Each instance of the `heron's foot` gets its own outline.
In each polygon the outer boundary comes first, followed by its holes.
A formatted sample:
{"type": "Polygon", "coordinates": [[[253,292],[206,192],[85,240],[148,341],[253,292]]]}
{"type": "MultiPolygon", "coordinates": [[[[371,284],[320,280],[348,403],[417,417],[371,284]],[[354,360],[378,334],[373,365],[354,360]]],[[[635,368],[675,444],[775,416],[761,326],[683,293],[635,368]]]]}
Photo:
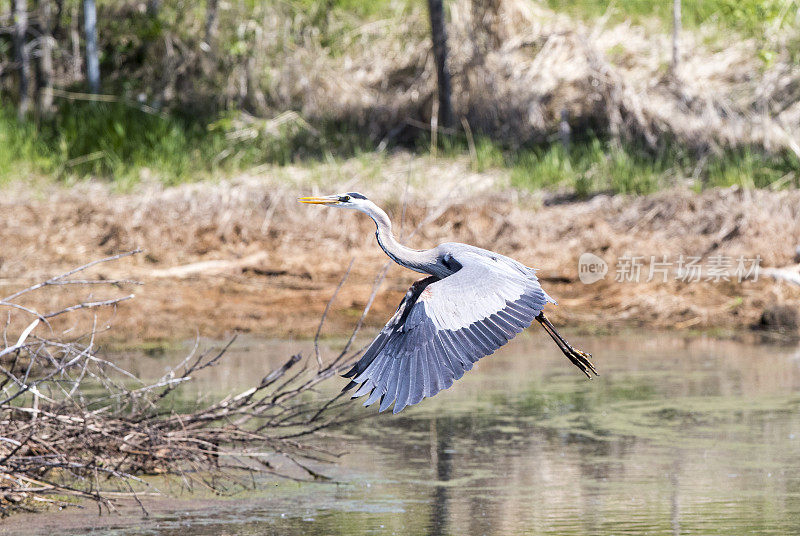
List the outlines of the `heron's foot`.
{"type": "Polygon", "coordinates": [[[591,361],[592,355],[590,354],[574,348],[570,345],[566,343],[566,347],[561,349],[563,352],[571,362],[583,372],[588,378],[592,378],[592,372],[595,376],[599,374],[591,361]]]}
{"type": "Polygon", "coordinates": [[[542,326],[554,341],[567,358],[589,378],[592,379],[592,374],[599,375],[591,360],[592,355],[572,347],[558,332],[549,320],[545,316],[543,312],[534,318],[542,325],[542,326]]]}

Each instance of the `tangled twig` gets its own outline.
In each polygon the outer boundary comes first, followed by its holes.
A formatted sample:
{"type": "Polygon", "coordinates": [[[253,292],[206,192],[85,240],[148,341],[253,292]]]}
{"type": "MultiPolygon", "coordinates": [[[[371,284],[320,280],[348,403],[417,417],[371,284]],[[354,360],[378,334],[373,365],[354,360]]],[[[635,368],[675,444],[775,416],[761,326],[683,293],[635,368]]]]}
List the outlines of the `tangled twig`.
{"type": "Polygon", "coordinates": [[[307,367],[301,355],[291,356],[284,364],[268,373],[255,385],[239,393],[186,410],[177,410],[178,390],[202,371],[217,365],[236,338],[220,349],[197,354],[196,347],[184,360],[154,382],[146,382],[98,355],[95,343],[98,310],[114,307],[129,296],[83,301],[43,315],[15,300],[33,291],[57,284],[136,284],[126,280],[72,280],[68,278],[91,267],[137,253],[133,252],[99,260],[9,295],[0,304],[9,311],[0,358],[0,515],[19,509],[32,509],[37,502],[64,504],[63,496],[89,500],[110,511],[121,497],[133,498],[146,514],[140,495],[158,492],[140,474],[178,474],[186,486],[202,485],[218,492],[249,485],[254,472],[292,478],[325,479],[314,464],[334,460],[337,454],[300,439],[347,420],[347,407],[336,399],[326,402],[303,396],[346,366],[356,356],[347,348],[325,364],[317,348],[318,367],[307,367]],[[52,324],[53,320],[87,310],[95,311],[91,332],[64,340],[52,324]],[[16,337],[9,337],[11,313],[33,317],[16,337]]]}

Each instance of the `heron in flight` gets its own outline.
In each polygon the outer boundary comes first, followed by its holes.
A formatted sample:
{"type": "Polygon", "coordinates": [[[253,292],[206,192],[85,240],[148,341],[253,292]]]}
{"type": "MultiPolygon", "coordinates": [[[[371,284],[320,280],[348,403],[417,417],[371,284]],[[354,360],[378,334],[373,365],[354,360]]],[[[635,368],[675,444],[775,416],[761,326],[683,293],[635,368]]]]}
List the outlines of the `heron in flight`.
{"type": "Polygon", "coordinates": [[[556,303],[541,287],[534,270],[508,257],[470,245],[459,243],[445,243],[428,250],[414,250],[399,243],[393,235],[391,221],[384,211],[360,193],[352,192],[337,195],[298,198],[300,202],[357,210],[370,216],[377,226],[376,237],[381,248],[397,264],[427,275],[413,283],[394,314],[358,361],[343,377],[352,379],[343,392],[358,387],[351,397],[356,398],[368,395],[365,407],[380,401],[379,412],[386,411],[394,402],[394,413],[448,388],[480,359],[491,354],[537,320],[568,359],[588,377],[598,372],[590,361],[592,355],[573,348],[558,332],[542,311],[547,303],[556,303]]]}

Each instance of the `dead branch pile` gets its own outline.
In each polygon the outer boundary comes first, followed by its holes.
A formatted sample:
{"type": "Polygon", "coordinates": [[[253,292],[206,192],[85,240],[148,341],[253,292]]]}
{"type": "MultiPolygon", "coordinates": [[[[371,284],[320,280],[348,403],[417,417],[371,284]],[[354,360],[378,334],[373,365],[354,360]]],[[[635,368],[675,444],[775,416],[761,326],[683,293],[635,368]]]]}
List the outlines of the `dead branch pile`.
{"type": "Polygon", "coordinates": [[[98,260],[0,299],[0,306],[9,311],[0,358],[0,516],[19,509],[30,509],[43,502],[66,505],[65,496],[95,500],[100,508],[114,509],[114,500],[130,496],[145,510],[139,496],[156,491],[139,477],[144,474],[178,474],[186,486],[204,486],[218,492],[242,484],[256,472],[295,478],[325,478],[313,468],[315,462],[332,461],[336,455],[306,441],[312,435],[344,419],[345,409],[332,400],[323,403],[307,395],[321,382],[331,377],[353,357],[349,346],[325,364],[318,350],[313,368],[296,354],[248,389],[217,401],[195,404],[181,399],[180,388],[202,371],[218,365],[230,343],[222,350],[198,353],[197,348],[156,381],[145,382],[99,355],[95,336],[105,328],[98,318],[104,308],[114,307],[133,295],[81,302],[44,314],[20,304],[26,294],[54,285],[118,286],[136,283],[131,281],[76,279],[72,276],[92,267],[136,252],[98,260]],[[93,329],[85,335],[69,337],[71,316],[87,310],[93,313],[93,329]],[[18,336],[8,338],[19,323],[18,314],[26,319],[18,336]]]}

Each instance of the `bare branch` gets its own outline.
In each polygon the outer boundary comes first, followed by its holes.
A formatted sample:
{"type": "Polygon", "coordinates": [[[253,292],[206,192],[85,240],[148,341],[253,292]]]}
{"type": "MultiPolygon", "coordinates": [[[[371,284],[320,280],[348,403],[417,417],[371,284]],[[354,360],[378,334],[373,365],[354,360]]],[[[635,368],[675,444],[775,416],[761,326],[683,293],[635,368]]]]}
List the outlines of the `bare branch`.
{"type": "Polygon", "coordinates": [[[53,495],[67,495],[93,501],[102,509],[113,512],[117,499],[130,498],[147,514],[138,485],[145,485],[137,475],[143,473],[172,473],[181,476],[186,487],[200,485],[215,491],[248,485],[245,477],[256,472],[297,479],[296,475],[280,471],[270,460],[273,455],[286,459],[310,479],[326,480],[310,463],[333,461],[337,455],[303,439],[348,421],[351,406],[339,396],[331,400],[302,396],[336,375],[339,366],[357,358],[350,348],[386,273],[386,266],[376,278],[371,296],[345,348],[326,364],[319,349],[319,336],[330,307],[352,268],[352,261],[325,309],[314,341],[318,367],[308,368],[298,353],[248,388],[217,401],[198,402],[190,409],[176,413],[169,395],[219,363],[236,338],[217,351],[198,352],[199,337],[186,357],[156,381],[144,381],[98,353],[95,344],[98,323],[96,314],[90,331],[64,340],[35,332],[49,318],[120,304],[134,295],[71,304],[43,315],[18,304],[14,299],[40,288],[61,284],[99,284],[90,279],[80,281],[67,278],[84,269],[135,253],[131,252],[87,264],[12,295],[0,303],[10,310],[4,337],[4,346],[0,351],[0,397],[0,515],[20,502],[5,500],[12,494],[40,501],[60,501],[53,495]],[[17,336],[7,332],[14,326],[10,316],[16,312],[34,317],[17,336]]]}
{"type": "Polygon", "coordinates": [[[328,313],[331,306],[350,273],[355,260],[353,257],[350,262],[346,271],[334,291],[333,295],[327,303],[321,318],[315,335],[314,342],[315,355],[320,371],[323,367],[323,363],[320,355],[319,342],[320,335],[328,313]]]}
{"type": "MultiPolygon", "coordinates": [[[[49,285],[54,285],[68,277],[82,271],[99,264],[110,262],[140,253],[144,250],[136,249],[131,251],[96,260],[44,281],[5,297],[1,301],[5,302],[10,301],[24,294],[49,285]]],[[[129,281],[119,280],[121,281],[108,281],[105,283],[113,284],[129,281]]]]}
{"type": "Polygon", "coordinates": [[[121,302],[132,299],[135,295],[132,294],[127,296],[100,301],[92,302],[85,302],[70,306],[60,310],[45,314],[43,318],[47,319],[80,309],[92,308],[115,305],[121,302]]]}

